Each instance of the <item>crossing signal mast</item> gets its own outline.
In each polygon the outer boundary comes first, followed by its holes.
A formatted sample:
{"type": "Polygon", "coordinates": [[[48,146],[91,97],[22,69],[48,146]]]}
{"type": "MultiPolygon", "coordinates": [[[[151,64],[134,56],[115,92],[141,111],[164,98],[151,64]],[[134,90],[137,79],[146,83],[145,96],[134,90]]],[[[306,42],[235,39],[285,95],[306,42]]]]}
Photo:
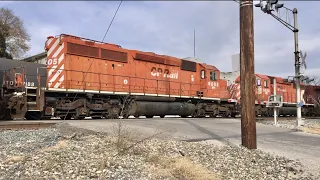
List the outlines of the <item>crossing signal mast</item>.
{"type": "MultiPolygon", "coordinates": [[[[300,57],[299,55],[303,53],[299,52],[298,41],[298,33],[297,14],[298,12],[296,8],[292,10],[286,7],[282,4],[278,3],[278,0],[260,0],[260,4],[255,4],[255,7],[260,7],[263,12],[268,14],[270,15],[289,29],[294,33],[294,38],[295,52],[294,50],[295,58],[295,71],[296,87],[296,91],[297,113],[297,128],[301,127],[304,123],[304,122],[301,118],[301,106],[303,106],[303,104],[301,100],[300,87],[300,83],[303,75],[300,72],[301,63],[300,62],[300,57]],[[280,17],[279,12],[281,8],[285,9],[285,14],[288,16],[291,12],[293,15],[293,24],[292,26],[291,22],[290,18],[286,18],[285,20],[280,17]],[[278,15],[274,15],[273,11],[277,11],[278,15]]],[[[301,66],[306,67],[305,59],[305,55],[304,58],[302,55],[303,61],[301,66]]]]}

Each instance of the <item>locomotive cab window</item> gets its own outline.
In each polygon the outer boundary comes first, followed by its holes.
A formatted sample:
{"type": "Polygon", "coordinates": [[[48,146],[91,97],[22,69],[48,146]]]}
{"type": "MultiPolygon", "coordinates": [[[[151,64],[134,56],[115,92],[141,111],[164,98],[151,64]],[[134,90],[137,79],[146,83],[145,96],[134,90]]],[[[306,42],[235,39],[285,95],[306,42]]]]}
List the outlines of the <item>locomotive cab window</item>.
{"type": "Polygon", "coordinates": [[[205,79],[205,70],[201,70],[200,73],[200,75],[201,79],[205,79]]]}
{"type": "Polygon", "coordinates": [[[268,81],[266,80],[264,80],[264,87],[267,88],[268,88],[268,81]]]}
{"type": "Polygon", "coordinates": [[[217,76],[215,71],[211,71],[210,74],[210,80],[213,81],[217,80],[217,76]]]}
{"type": "Polygon", "coordinates": [[[258,79],[255,81],[257,82],[257,86],[261,86],[261,81],[262,80],[258,79]]]}

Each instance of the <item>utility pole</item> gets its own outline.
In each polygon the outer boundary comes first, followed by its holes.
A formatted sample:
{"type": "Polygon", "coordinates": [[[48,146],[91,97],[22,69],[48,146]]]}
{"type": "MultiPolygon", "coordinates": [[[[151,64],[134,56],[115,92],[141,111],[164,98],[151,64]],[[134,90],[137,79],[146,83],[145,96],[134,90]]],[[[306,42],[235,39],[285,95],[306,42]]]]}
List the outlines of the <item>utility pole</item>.
{"type": "Polygon", "coordinates": [[[240,89],[241,95],[241,125],[242,145],[250,149],[257,149],[256,136],[256,132],[255,109],[255,99],[254,86],[255,82],[254,69],[254,38],[253,15],[253,0],[241,0],[240,3],[240,77],[241,85],[240,89]]]}
{"type": "Polygon", "coordinates": [[[300,60],[298,42],[298,31],[297,14],[298,12],[296,8],[293,9],[294,23],[294,31],[293,29],[294,34],[295,54],[295,67],[296,85],[296,92],[297,110],[297,120],[296,124],[298,128],[303,124],[301,117],[301,108],[300,104],[301,100],[300,79],[300,60]]]}
{"type": "Polygon", "coordinates": [[[300,128],[304,123],[304,122],[301,117],[301,108],[302,104],[301,99],[301,93],[300,84],[301,80],[300,65],[300,58],[299,53],[300,53],[298,45],[298,32],[299,32],[297,20],[297,14],[298,12],[296,8],[292,10],[284,6],[284,4],[280,4],[279,5],[278,0],[266,0],[267,4],[263,6],[262,2],[265,0],[260,0],[260,3],[255,5],[255,7],[260,7],[263,12],[269,14],[293,32],[294,32],[294,40],[295,52],[294,50],[295,58],[295,62],[294,66],[295,66],[296,91],[296,95],[297,117],[296,122],[297,128],[300,128]],[[281,18],[271,12],[275,10],[274,9],[277,11],[282,8],[284,8],[286,12],[287,17],[288,16],[288,12],[292,12],[294,21],[293,23],[295,24],[291,25],[290,21],[281,19],[281,18]]]}

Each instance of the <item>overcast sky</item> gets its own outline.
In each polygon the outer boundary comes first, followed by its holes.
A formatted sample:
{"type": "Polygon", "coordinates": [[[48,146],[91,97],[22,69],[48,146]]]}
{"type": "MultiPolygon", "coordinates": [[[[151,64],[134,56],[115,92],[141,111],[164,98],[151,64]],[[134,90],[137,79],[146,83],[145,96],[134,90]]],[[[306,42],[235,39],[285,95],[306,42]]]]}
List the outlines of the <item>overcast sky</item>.
{"type": "MultiPolygon", "coordinates": [[[[196,29],[196,57],[206,63],[214,65],[222,71],[231,71],[231,56],[239,52],[239,5],[232,1],[211,1],[197,2],[193,1],[183,2],[160,2],[124,1],[104,42],[118,44],[125,48],[129,48],[169,55],[181,58],[193,56],[193,30],[196,29]]],[[[26,2],[0,2],[0,7],[8,7],[24,20],[24,24],[31,37],[31,49],[27,55],[33,55],[44,51],[44,44],[47,36],[57,35],[63,33],[84,37],[101,41],[120,1],[110,2],[106,1],[90,2],[81,1],[67,2],[60,1],[54,2],[26,2]]],[[[294,75],[294,41],[292,32],[269,15],[265,14],[256,7],[254,11],[255,45],[255,69],[256,73],[275,75],[286,77],[294,75]]],[[[286,6],[290,8],[298,7],[299,39],[299,47],[308,54],[306,59],[308,64],[307,74],[320,74],[320,25],[320,2],[284,1],[286,6]]],[[[286,18],[283,10],[282,17],[286,18]]]]}

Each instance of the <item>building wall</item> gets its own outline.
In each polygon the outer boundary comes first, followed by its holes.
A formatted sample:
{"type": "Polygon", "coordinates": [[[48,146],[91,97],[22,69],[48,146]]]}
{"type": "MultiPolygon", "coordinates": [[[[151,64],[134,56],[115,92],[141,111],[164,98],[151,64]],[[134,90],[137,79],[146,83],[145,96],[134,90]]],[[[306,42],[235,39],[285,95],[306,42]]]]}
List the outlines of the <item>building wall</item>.
{"type": "Polygon", "coordinates": [[[240,75],[240,54],[235,54],[231,56],[232,66],[232,72],[221,72],[221,79],[227,80],[228,86],[231,84],[235,83],[236,78],[240,75]]]}
{"type": "Polygon", "coordinates": [[[32,62],[36,63],[41,64],[46,64],[46,62],[47,58],[45,57],[43,58],[38,59],[32,62]]]}
{"type": "Polygon", "coordinates": [[[230,84],[234,84],[236,79],[240,74],[240,71],[237,71],[233,72],[221,72],[220,75],[221,79],[227,80],[227,85],[229,86],[230,84]]]}
{"type": "Polygon", "coordinates": [[[42,52],[44,53],[37,54],[33,56],[23,59],[21,60],[23,61],[36,63],[41,64],[46,64],[47,57],[46,52],[42,52]]]}
{"type": "Polygon", "coordinates": [[[240,54],[239,53],[237,54],[232,55],[231,59],[232,61],[232,72],[239,71],[240,71],[240,54]]]}

